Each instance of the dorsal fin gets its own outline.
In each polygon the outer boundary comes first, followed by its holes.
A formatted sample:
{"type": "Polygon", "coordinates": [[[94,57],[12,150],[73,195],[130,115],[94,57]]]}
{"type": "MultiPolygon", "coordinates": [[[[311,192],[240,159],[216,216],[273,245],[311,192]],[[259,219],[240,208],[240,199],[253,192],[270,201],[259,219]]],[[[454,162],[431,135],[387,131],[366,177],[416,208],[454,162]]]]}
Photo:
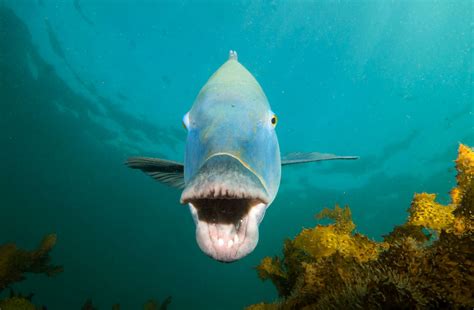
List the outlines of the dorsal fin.
{"type": "Polygon", "coordinates": [[[227,60],[233,60],[238,61],[238,55],[236,51],[232,50],[230,50],[229,53],[229,59],[227,60]]]}

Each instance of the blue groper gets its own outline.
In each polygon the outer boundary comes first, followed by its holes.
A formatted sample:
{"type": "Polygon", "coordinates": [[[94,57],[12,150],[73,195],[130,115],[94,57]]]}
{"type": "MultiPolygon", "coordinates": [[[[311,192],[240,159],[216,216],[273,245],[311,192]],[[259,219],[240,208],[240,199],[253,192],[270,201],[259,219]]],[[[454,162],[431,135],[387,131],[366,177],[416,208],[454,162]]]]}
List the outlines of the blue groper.
{"type": "Polygon", "coordinates": [[[196,225],[196,240],[202,251],[218,261],[231,262],[239,259],[252,252],[258,243],[259,233],[258,227],[264,216],[266,210],[275,198],[280,184],[282,165],[334,159],[354,159],[358,157],[316,153],[292,153],[282,158],[276,133],[277,117],[271,109],[267,99],[260,85],[248,70],[238,62],[237,53],[231,50],[228,59],[210,78],[200,91],[192,107],[183,117],[183,123],[188,132],[184,164],[162,159],[143,157],[131,157],[127,163],[130,167],[140,169],[157,180],[172,186],[183,188],[180,201],[188,205],[196,225]]]}

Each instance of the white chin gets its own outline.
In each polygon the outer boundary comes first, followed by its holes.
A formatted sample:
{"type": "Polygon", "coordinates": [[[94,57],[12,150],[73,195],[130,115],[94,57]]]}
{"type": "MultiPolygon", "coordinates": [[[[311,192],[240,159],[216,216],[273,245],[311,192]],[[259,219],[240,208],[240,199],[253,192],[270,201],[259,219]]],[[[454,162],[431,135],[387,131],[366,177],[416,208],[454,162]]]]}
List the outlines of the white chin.
{"type": "Polygon", "coordinates": [[[257,246],[259,235],[258,226],[263,218],[267,205],[263,203],[259,203],[251,207],[247,214],[242,217],[237,223],[223,223],[207,222],[199,219],[198,215],[198,211],[192,203],[188,204],[196,226],[196,239],[198,244],[202,251],[214,259],[224,262],[230,262],[235,261],[249,254],[257,246]]]}

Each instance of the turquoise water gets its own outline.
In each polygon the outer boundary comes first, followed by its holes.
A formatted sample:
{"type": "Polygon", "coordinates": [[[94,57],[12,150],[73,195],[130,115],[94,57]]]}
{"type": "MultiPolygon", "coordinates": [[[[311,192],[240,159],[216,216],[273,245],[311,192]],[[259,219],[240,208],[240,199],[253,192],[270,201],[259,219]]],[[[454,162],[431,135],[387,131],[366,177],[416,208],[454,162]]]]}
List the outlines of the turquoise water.
{"type": "Polygon", "coordinates": [[[23,292],[35,292],[33,302],[47,305],[49,309],[78,309],[88,297],[102,310],[118,302],[126,309],[137,309],[149,298],[173,297],[170,309],[238,309],[256,302],[274,300],[277,296],[272,284],[259,281],[254,268],[264,256],[280,255],[283,240],[316,223],[312,215],[337,203],[350,205],[358,231],[376,239],[404,221],[413,193],[423,191],[438,193],[441,201],[447,202],[449,189],[454,185],[454,160],[459,142],[474,146],[473,87],[473,1],[407,1],[395,2],[293,1],[211,2],[6,0],[0,2],[0,244],[12,240],[22,247],[34,248],[44,234],[56,232],[59,240],[52,254],[54,263],[62,264],[65,272],[54,278],[32,276],[14,287],[23,292]],[[146,155],[183,161],[186,133],[180,123],[206,79],[227,59],[230,49],[238,50],[240,62],[250,70],[261,84],[279,121],[277,128],[282,153],[297,151],[314,151],[361,156],[358,161],[316,163],[303,166],[284,167],[280,192],[260,225],[260,241],[254,252],[238,262],[223,265],[205,256],[195,242],[193,222],[187,207],[179,204],[180,193],[124,166],[127,156],[146,155]]]}

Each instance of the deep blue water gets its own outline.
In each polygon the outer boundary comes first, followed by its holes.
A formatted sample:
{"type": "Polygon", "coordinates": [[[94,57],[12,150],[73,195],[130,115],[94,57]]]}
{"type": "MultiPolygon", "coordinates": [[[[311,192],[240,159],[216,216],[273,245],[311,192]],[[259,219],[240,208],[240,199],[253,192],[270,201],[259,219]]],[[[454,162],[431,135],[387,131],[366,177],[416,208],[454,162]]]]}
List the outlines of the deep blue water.
{"type": "Polygon", "coordinates": [[[453,162],[459,142],[474,146],[473,85],[473,1],[208,1],[0,0],[0,243],[15,241],[20,247],[33,248],[45,233],[56,232],[59,240],[52,254],[53,262],[64,265],[65,271],[55,278],[32,276],[14,288],[35,293],[34,301],[51,309],[78,309],[88,297],[102,310],[119,301],[124,309],[137,309],[150,298],[174,297],[169,309],[238,309],[256,302],[274,300],[277,296],[272,284],[260,282],[254,268],[264,256],[280,255],[283,240],[316,223],[314,214],[337,203],[350,205],[358,231],[376,239],[404,221],[413,193],[423,191],[438,193],[441,201],[446,203],[455,175],[453,162]],[[317,163],[284,168],[279,195],[270,207],[260,227],[260,241],[254,253],[233,264],[221,264],[205,256],[196,245],[192,219],[187,208],[179,204],[180,193],[124,166],[125,158],[135,154],[183,160],[186,134],[180,123],[206,79],[226,60],[230,49],[238,50],[240,62],[257,77],[279,119],[277,130],[282,152],[314,151],[361,156],[358,161],[317,163]]]}

